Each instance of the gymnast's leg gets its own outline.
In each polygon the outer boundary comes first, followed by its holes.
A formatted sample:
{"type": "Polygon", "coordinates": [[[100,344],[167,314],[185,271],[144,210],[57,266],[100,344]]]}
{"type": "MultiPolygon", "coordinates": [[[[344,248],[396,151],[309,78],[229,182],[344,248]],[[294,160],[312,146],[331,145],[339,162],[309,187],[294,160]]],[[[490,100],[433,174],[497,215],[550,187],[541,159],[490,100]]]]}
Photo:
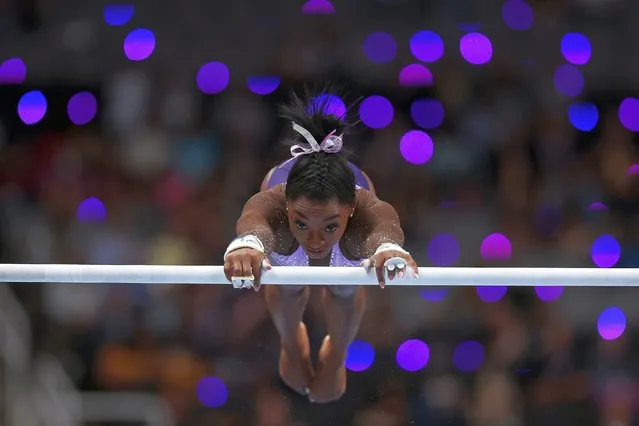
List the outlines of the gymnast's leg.
{"type": "Polygon", "coordinates": [[[346,388],[346,372],[345,365],[346,353],[349,345],[356,336],[364,312],[366,295],[364,286],[335,286],[323,288],[323,300],[327,324],[328,334],[325,338],[319,353],[316,375],[311,385],[309,395],[311,401],[320,403],[333,401],[342,396],[346,388]]]}
{"type": "Polygon", "coordinates": [[[267,305],[280,336],[281,342],[281,347],[279,363],[279,372],[282,379],[289,387],[301,394],[306,394],[314,376],[310,355],[310,345],[306,327],[302,319],[310,294],[310,288],[306,286],[267,286],[265,292],[267,305]]]}

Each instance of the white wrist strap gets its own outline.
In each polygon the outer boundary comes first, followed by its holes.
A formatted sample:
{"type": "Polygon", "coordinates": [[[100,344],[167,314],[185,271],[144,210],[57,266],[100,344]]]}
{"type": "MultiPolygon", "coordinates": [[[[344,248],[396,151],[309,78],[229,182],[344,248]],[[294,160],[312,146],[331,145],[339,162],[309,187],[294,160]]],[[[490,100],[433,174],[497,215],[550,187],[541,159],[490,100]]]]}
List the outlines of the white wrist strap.
{"type": "Polygon", "coordinates": [[[232,241],[227,248],[224,255],[224,259],[226,259],[226,256],[231,252],[241,248],[250,248],[265,253],[265,249],[263,244],[257,236],[251,235],[246,235],[237,238],[232,241]]]}
{"type": "Polygon", "coordinates": [[[394,243],[382,243],[377,249],[374,254],[376,255],[384,251],[396,251],[409,255],[410,253],[402,248],[402,247],[394,243]]]}
{"type": "MultiPolygon", "coordinates": [[[[390,273],[391,271],[398,270],[400,274],[404,272],[403,271],[407,266],[407,262],[404,258],[400,257],[393,257],[384,261],[384,269],[386,273],[390,273]]],[[[402,253],[406,255],[410,255],[410,253],[397,244],[393,243],[383,243],[378,247],[373,256],[385,251],[396,251],[402,253]]],[[[375,266],[372,262],[371,258],[366,259],[362,262],[362,266],[367,269],[373,266],[375,266]]],[[[411,269],[413,276],[416,277],[416,273],[411,269]]]]}

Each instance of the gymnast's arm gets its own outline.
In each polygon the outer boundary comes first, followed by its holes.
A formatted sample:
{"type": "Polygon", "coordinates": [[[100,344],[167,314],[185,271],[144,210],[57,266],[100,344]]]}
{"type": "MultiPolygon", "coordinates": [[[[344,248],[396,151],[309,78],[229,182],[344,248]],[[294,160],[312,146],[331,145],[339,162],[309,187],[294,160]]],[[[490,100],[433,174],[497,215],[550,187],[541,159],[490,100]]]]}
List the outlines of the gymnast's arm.
{"type": "Polygon", "coordinates": [[[284,192],[282,186],[280,185],[260,192],[252,196],[245,204],[242,212],[236,224],[236,232],[238,236],[253,235],[260,239],[267,254],[273,251],[277,242],[277,236],[285,224],[286,212],[284,192]]]}
{"type": "Polygon", "coordinates": [[[384,243],[392,243],[402,246],[404,242],[404,235],[397,212],[389,203],[381,200],[373,193],[364,189],[359,189],[357,195],[355,212],[353,218],[353,240],[355,247],[353,247],[354,254],[362,258],[368,258],[373,255],[380,245],[384,243]]]}

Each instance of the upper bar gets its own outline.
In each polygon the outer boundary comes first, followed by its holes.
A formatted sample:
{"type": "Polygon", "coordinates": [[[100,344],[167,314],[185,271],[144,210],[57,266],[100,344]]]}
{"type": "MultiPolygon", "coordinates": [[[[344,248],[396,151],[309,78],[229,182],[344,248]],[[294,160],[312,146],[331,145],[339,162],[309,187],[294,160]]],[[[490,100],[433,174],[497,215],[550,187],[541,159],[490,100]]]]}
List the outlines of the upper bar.
{"type": "MultiPolygon", "coordinates": [[[[496,285],[517,286],[543,286],[604,287],[639,286],[639,268],[608,269],[588,268],[471,268],[458,267],[454,268],[424,267],[419,269],[419,278],[413,278],[409,272],[407,277],[393,279],[387,284],[399,286],[492,286],[496,285]]],[[[229,284],[224,275],[222,266],[117,265],[25,264],[0,264],[0,282],[76,283],[132,284],[229,284]]],[[[263,272],[261,284],[286,285],[377,285],[374,271],[366,272],[363,268],[353,267],[290,267],[273,267],[272,270],[263,272]]]]}

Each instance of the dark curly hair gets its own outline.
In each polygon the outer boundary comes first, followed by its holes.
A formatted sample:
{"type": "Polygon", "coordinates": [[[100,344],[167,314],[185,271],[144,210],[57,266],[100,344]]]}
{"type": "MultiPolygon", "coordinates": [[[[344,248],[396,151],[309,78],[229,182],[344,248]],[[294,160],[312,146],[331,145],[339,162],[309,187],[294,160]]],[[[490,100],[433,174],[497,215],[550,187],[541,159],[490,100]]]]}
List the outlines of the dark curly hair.
{"type": "MultiPolygon", "coordinates": [[[[342,204],[352,204],[355,199],[355,176],[345,156],[346,151],[342,150],[338,153],[315,152],[298,157],[287,178],[285,193],[287,199],[294,200],[303,196],[315,201],[325,201],[335,198],[342,204]]],[[[314,93],[307,91],[304,97],[293,94],[289,103],[281,107],[281,116],[290,122],[295,123],[309,131],[318,142],[322,141],[328,134],[335,130],[335,135],[347,134],[353,125],[347,121],[346,115],[352,108],[354,103],[350,105],[342,115],[338,116],[332,97],[329,93],[330,88],[326,86],[321,91],[314,93]]],[[[291,144],[307,144],[306,140],[299,134],[295,132],[295,136],[287,142],[291,144]]],[[[330,91],[335,94],[335,89],[330,91]]]]}

